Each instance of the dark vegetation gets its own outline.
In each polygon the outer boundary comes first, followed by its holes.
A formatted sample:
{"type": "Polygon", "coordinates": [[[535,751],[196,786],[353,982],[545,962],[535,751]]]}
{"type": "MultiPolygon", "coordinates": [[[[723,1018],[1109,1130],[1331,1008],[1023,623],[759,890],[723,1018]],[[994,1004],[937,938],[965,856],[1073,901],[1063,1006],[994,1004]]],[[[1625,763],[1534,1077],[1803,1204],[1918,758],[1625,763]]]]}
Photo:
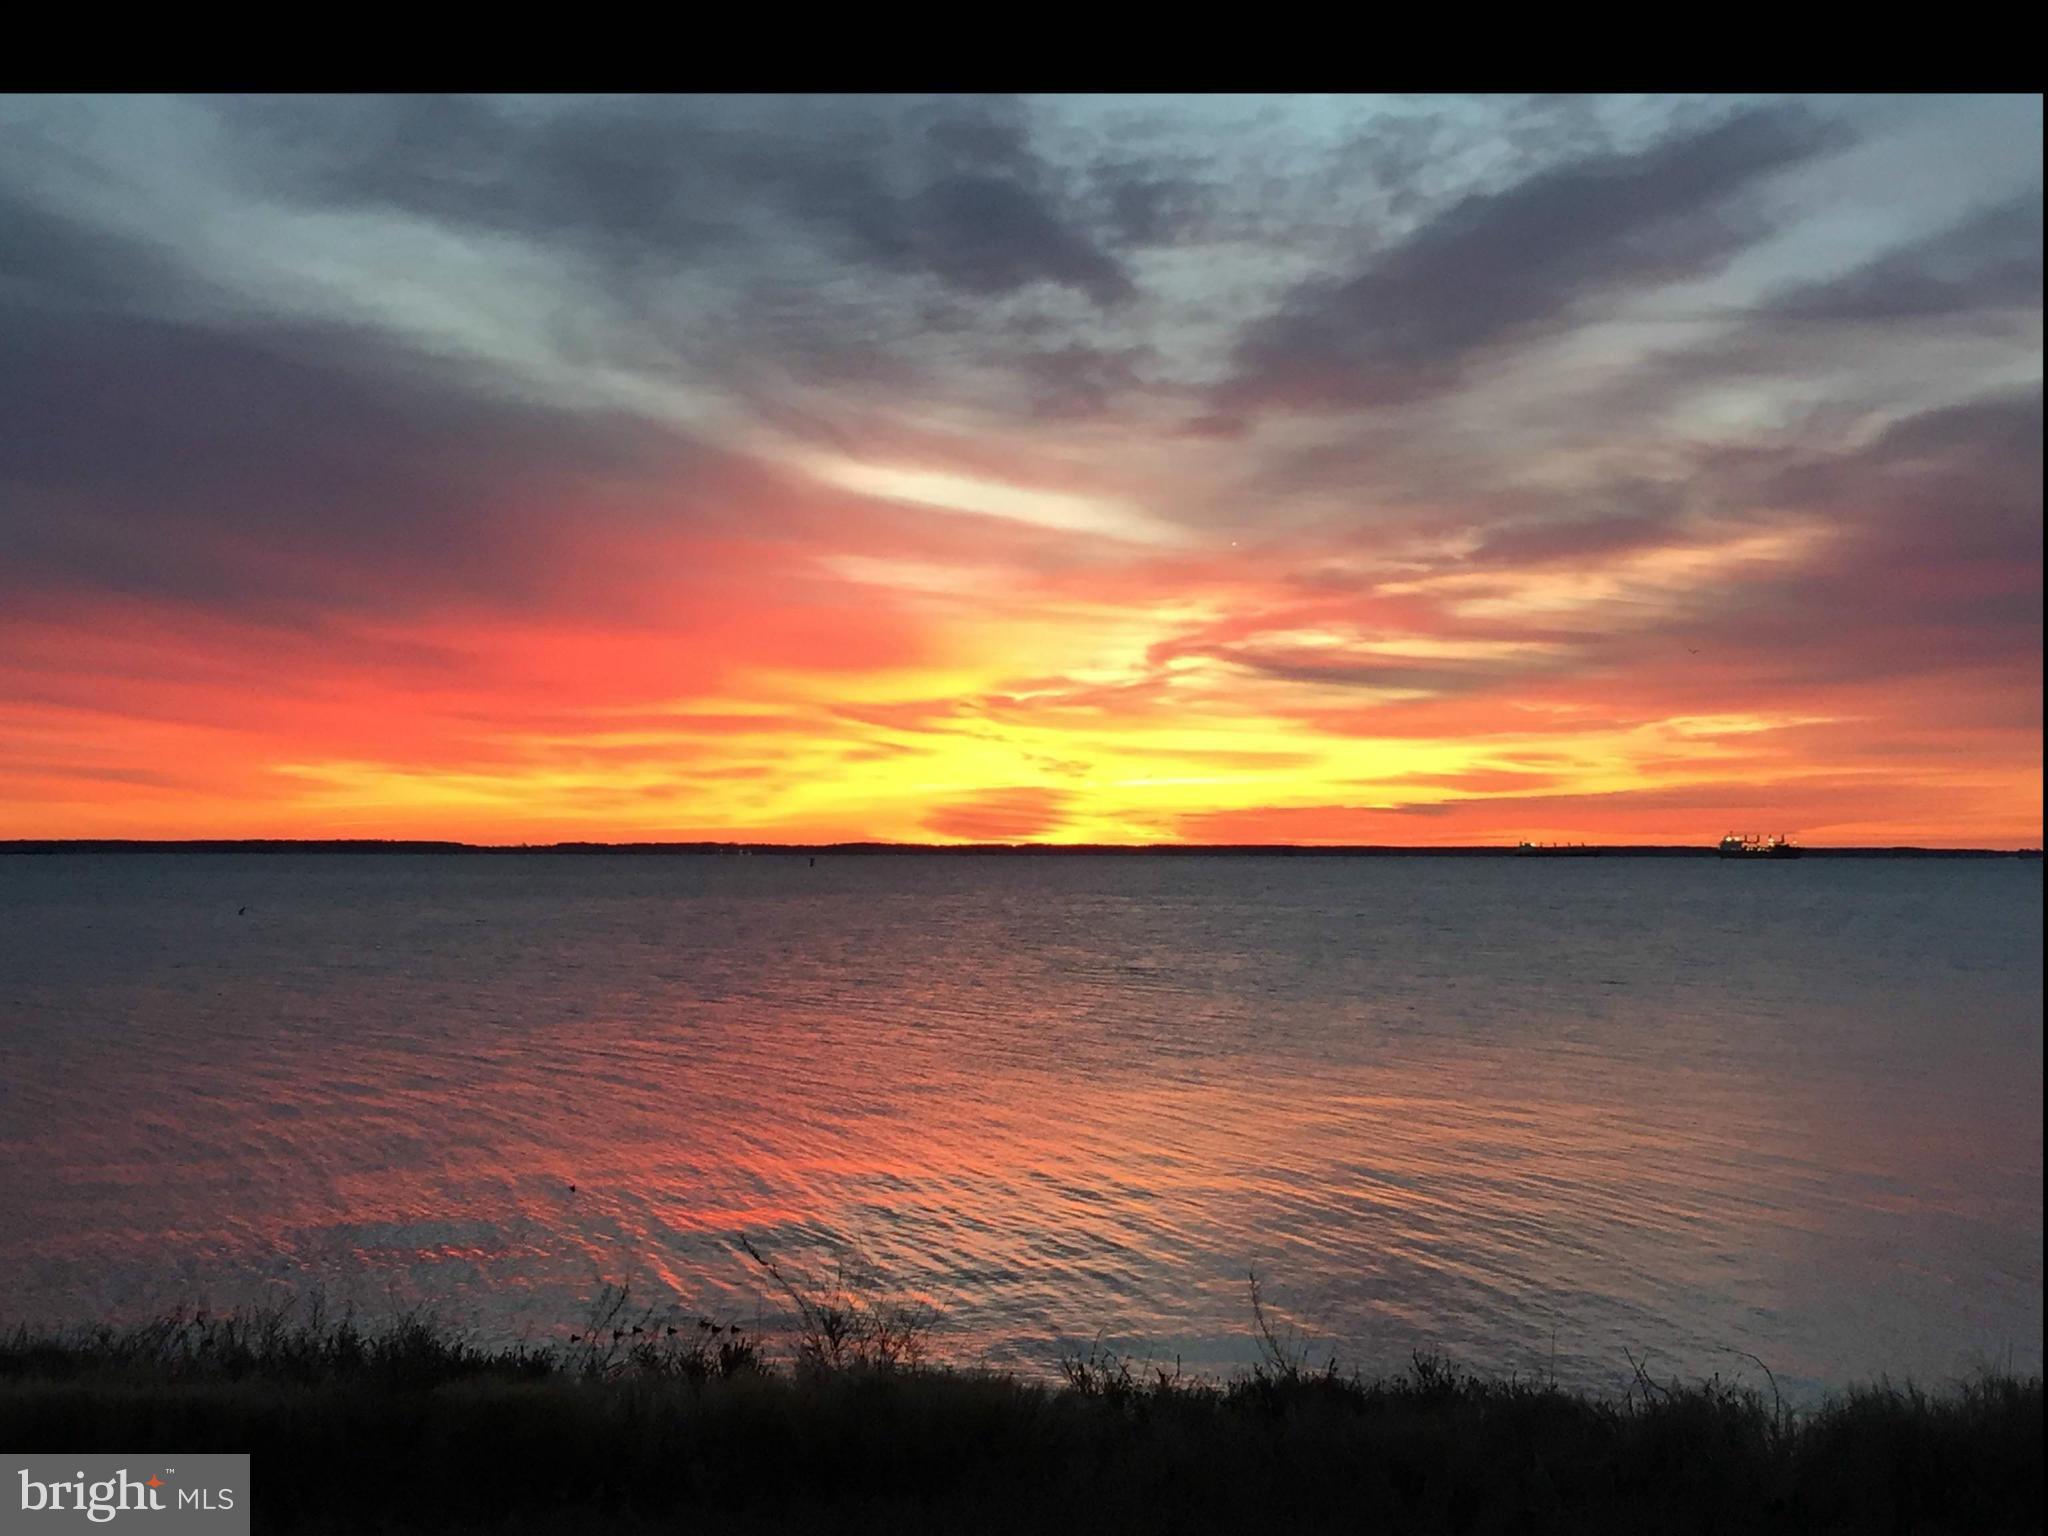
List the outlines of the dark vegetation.
{"type": "Polygon", "coordinates": [[[249,1451],[257,1531],[1265,1531],[1323,1529],[1437,1532],[2033,1532],[2043,1528],[2042,1381],[1993,1374],[1935,1396],[1909,1386],[1868,1386],[1796,1414],[1769,1395],[1722,1381],[1658,1382],[1643,1368],[1619,1400],[1587,1398],[1544,1383],[1480,1378],[1426,1355],[1394,1377],[1369,1381],[1311,1364],[1297,1341],[1276,1334],[1252,1286],[1257,1365],[1228,1382],[1194,1379],[1097,1348],[1064,1360],[1060,1385],[926,1365],[929,1312],[871,1302],[844,1284],[816,1292],[753,1255],[795,1303],[795,1328],[774,1345],[734,1326],[637,1310],[614,1288],[562,1342],[485,1349],[414,1314],[372,1328],[313,1306],[0,1340],[0,1442],[21,1450],[249,1451]]]}

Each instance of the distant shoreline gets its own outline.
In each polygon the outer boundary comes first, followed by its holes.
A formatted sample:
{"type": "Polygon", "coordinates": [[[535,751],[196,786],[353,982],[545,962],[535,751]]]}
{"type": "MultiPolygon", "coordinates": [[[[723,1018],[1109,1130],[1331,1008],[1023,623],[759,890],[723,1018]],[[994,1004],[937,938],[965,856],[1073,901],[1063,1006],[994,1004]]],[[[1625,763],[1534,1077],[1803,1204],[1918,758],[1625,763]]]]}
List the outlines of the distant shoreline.
{"type": "MultiPolygon", "coordinates": [[[[1,839],[0,854],[192,854],[731,855],[850,856],[933,855],[1325,857],[1517,857],[1513,845],[1448,846],[1251,844],[1072,844],[1004,843],[942,844],[870,842],[811,843],[642,841],[638,842],[569,841],[540,844],[476,844],[447,840],[342,839],[1,839]]],[[[1810,858],[1927,858],[1972,859],[2040,858],[2042,849],[1931,848],[1911,846],[1859,847],[1808,847],[1801,851],[1810,858]]],[[[1714,858],[1718,853],[1712,845],[1587,845],[1590,855],[1641,858],[1714,858]]]]}

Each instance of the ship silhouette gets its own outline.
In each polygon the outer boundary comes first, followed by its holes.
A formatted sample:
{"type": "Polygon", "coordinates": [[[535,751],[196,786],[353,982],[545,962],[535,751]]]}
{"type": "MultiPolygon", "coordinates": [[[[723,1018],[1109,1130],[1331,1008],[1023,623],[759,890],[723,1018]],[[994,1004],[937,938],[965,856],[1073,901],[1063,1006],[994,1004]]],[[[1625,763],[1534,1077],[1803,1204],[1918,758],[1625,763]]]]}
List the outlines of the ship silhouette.
{"type": "Polygon", "coordinates": [[[1789,859],[1801,857],[1803,850],[1782,835],[1774,834],[1767,836],[1730,832],[1721,839],[1717,851],[1720,857],[1726,859],[1789,859]]]}

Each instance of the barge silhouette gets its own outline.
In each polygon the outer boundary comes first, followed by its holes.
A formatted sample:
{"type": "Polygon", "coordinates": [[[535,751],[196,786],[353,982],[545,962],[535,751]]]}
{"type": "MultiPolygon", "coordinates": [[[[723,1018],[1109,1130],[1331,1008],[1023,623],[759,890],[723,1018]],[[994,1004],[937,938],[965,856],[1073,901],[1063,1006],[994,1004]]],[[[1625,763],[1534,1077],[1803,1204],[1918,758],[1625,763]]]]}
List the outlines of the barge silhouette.
{"type": "Polygon", "coordinates": [[[1784,836],[1775,834],[1766,836],[1730,832],[1721,839],[1717,851],[1720,858],[1727,859],[1795,859],[1801,857],[1803,851],[1784,836]]]}

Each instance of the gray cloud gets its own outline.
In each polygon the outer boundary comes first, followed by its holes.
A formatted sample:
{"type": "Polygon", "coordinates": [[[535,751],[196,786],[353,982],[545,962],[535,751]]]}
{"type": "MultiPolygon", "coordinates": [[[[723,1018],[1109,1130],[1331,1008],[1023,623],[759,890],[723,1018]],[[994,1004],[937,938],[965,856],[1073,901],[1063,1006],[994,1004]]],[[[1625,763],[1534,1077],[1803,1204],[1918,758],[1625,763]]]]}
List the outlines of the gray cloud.
{"type": "Polygon", "coordinates": [[[1109,304],[1131,297],[1132,281],[1090,228],[1055,170],[1031,150],[1028,115],[1002,97],[926,102],[680,98],[525,106],[462,98],[221,103],[225,118],[241,127],[251,166],[274,190],[317,200],[348,199],[575,249],[615,270],[658,277],[686,273],[702,262],[740,261],[767,236],[763,216],[843,260],[972,296],[1003,295],[1043,281],[1109,304]]]}
{"type": "Polygon", "coordinates": [[[1577,160],[1533,176],[1505,191],[1467,197],[1348,277],[1305,282],[1278,311],[1254,322],[1239,335],[1222,397],[1232,407],[1340,408],[1392,403],[1450,388],[1474,358],[1491,347],[1561,321],[1575,305],[1595,295],[1711,272],[1769,227],[1731,202],[1760,179],[1840,144],[1840,135],[1800,106],[1752,109],[1696,132],[1670,136],[1646,149],[1577,160]]]}
{"type": "Polygon", "coordinates": [[[1648,509],[1593,516],[1505,523],[1490,530],[1468,560],[1474,565],[1501,566],[1548,565],[1582,560],[1667,541],[1681,512],[1677,500],[1665,486],[1616,487],[1616,498],[1649,502],[1648,509]]]}
{"type": "Polygon", "coordinates": [[[1966,670],[2038,684],[2041,663],[2043,566],[2042,396],[2038,384],[1904,417],[1865,445],[1829,452],[1760,457],[1708,468],[1718,502],[1761,505],[1826,530],[1830,540],[1815,559],[1777,574],[1757,573],[1675,626],[1688,641],[1722,658],[1744,657],[1748,683],[1758,689],[1813,688],[1861,679],[1966,670]]]}
{"type": "Polygon", "coordinates": [[[0,410],[12,427],[0,436],[0,590],[120,591],[284,615],[333,609],[403,610],[463,595],[544,605],[560,571],[561,552],[591,530],[550,522],[549,492],[564,501],[595,478],[646,478],[660,468],[692,491],[669,505],[679,515],[738,470],[723,456],[635,418],[558,410],[493,394],[457,370],[363,334],[329,327],[282,325],[231,332],[179,322],[75,310],[0,310],[0,410]]]}
{"type": "Polygon", "coordinates": [[[1219,659],[1271,678],[1318,685],[1398,690],[1419,690],[1433,694],[1464,693],[1496,688],[1509,679],[1527,674],[1528,665],[1514,662],[1424,662],[1373,654],[1369,650],[1332,652],[1255,646],[1216,647],[1208,653],[1219,659]]]}
{"type": "Polygon", "coordinates": [[[1765,327],[1789,320],[1871,323],[1948,316],[1979,310],[2041,305],[2043,221],[2039,198],[2026,198],[1985,208],[1931,237],[1912,242],[1836,277],[1790,286],[1764,303],[1754,322],[1765,327]]]}
{"type": "Polygon", "coordinates": [[[1144,387],[1140,365],[1151,355],[1145,348],[1108,349],[1075,342],[1059,348],[1018,354],[1010,363],[1025,381],[1031,393],[1031,409],[1042,414],[1059,417],[1089,416],[1104,412],[1118,399],[1144,387]]]}
{"type": "Polygon", "coordinates": [[[0,178],[0,305],[125,307],[145,298],[163,299],[192,287],[191,279],[167,253],[135,239],[118,236],[50,208],[0,178]]]}

